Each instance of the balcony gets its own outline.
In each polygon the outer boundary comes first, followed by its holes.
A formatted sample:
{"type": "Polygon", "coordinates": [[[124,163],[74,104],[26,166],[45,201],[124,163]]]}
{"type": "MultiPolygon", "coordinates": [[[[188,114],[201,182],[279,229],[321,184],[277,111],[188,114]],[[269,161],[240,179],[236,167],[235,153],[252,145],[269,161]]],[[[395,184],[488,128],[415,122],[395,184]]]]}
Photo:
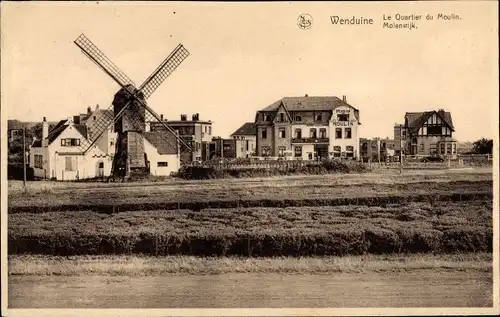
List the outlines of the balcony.
{"type": "Polygon", "coordinates": [[[292,143],[303,143],[320,144],[327,144],[329,143],[329,139],[327,138],[293,138],[292,141],[292,143]]]}

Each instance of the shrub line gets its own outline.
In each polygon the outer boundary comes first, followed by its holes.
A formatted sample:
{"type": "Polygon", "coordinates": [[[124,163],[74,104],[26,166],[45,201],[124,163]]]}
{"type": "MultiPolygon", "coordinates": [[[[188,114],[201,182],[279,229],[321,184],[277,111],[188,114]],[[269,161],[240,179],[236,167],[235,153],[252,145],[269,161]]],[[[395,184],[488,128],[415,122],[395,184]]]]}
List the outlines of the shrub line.
{"type": "Polygon", "coordinates": [[[398,204],[415,202],[464,201],[482,200],[486,199],[493,200],[493,193],[489,191],[481,191],[479,192],[461,193],[405,195],[383,196],[350,197],[317,199],[263,199],[255,200],[247,199],[180,202],[144,203],[93,204],[65,204],[49,206],[13,206],[9,207],[9,214],[20,213],[40,213],[62,211],[77,211],[90,210],[95,212],[108,214],[139,210],[181,210],[179,209],[198,211],[209,208],[217,208],[221,209],[234,208],[267,207],[274,208],[297,207],[331,206],[352,205],[378,206],[388,204],[398,204]]]}

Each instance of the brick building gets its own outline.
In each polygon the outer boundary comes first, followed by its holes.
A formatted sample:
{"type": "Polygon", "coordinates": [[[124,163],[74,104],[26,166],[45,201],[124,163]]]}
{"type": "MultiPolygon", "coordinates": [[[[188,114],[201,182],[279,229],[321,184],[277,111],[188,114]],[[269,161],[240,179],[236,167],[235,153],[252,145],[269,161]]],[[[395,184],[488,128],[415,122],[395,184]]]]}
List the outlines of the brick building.
{"type": "Polygon", "coordinates": [[[437,111],[413,112],[406,112],[404,120],[404,124],[395,126],[395,143],[396,149],[399,149],[399,142],[401,142],[404,155],[416,155],[429,156],[456,157],[457,153],[457,142],[452,136],[454,129],[451,113],[440,109],[437,111]]]}
{"type": "MultiPolygon", "coordinates": [[[[180,120],[165,120],[166,123],[179,133],[180,137],[191,147],[191,151],[188,152],[184,151],[181,145],[181,162],[198,162],[209,159],[207,156],[209,144],[212,139],[212,122],[210,121],[200,120],[198,113],[192,115],[191,120],[187,120],[187,115],[182,114],[180,120]]],[[[163,130],[163,125],[158,123],[154,124],[163,130]]],[[[151,126],[151,131],[154,131],[155,126],[151,126]]]]}
{"type": "Polygon", "coordinates": [[[385,139],[378,138],[368,139],[364,138],[360,138],[360,157],[362,161],[367,162],[369,161],[374,162],[380,162],[393,161],[398,159],[395,153],[395,141],[387,138],[385,139]]]}
{"type": "Polygon", "coordinates": [[[257,155],[262,157],[284,157],[289,155],[294,159],[312,160],[322,158],[332,157],[357,159],[359,155],[359,110],[348,104],[344,95],[343,99],[333,96],[310,96],[306,95],[302,97],[285,97],[258,111],[255,118],[257,155]]]}
{"type": "Polygon", "coordinates": [[[242,140],[241,144],[239,145],[241,154],[236,157],[247,158],[255,155],[256,149],[256,126],[254,122],[246,122],[234,132],[230,136],[235,140],[242,140]]]}

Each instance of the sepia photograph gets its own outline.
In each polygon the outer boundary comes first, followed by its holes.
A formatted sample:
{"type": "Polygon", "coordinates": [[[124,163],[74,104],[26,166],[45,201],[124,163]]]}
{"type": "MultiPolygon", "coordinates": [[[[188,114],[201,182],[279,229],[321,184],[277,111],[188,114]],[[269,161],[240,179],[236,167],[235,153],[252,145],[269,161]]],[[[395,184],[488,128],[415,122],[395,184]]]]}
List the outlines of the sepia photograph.
{"type": "Polygon", "coordinates": [[[498,243],[498,136],[499,130],[498,1],[310,2],[89,2],[15,2],[1,2],[1,134],[2,316],[125,315],[255,316],[262,315],[499,314],[498,243]]]}

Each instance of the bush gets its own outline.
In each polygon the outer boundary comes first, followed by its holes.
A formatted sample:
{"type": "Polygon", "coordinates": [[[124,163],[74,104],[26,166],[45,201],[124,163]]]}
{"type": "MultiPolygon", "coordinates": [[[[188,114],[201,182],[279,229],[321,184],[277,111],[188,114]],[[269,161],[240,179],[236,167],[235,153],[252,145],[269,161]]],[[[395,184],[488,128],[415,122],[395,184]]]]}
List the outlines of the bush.
{"type": "Polygon", "coordinates": [[[154,234],[145,232],[122,234],[111,233],[93,234],[73,234],[69,232],[57,232],[22,235],[9,235],[8,244],[9,255],[26,253],[60,255],[133,254],[164,255],[227,256],[231,255],[242,256],[307,256],[344,255],[404,253],[422,253],[426,252],[443,253],[470,252],[492,252],[492,230],[479,230],[475,228],[455,228],[442,232],[437,230],[421,228],[397,230],[394,231],[380,228],[370,228],[366,229],[354,227],[352,229],[330,232],[309,232],[295,233],[285,232],[207,233],[192,233],[180,234],[168,232],[154,234]]]}
{"type": "Polygon", "coordinates": [[[369,170],[364,164],[350,161],[341,161],[332,159],[328,159],[318,163],[314,162],[304,164],[291,161],[287,161],[282,163],[270,162],[271,168],[240,167],[236,169],[220,165],[216,167],[206,166],[182,166],[178,174],[179,177],[190,180],[195,179],[241,178],[246,177],[262,177],[286,175],[307,174],[345,173],[363,173],[369,170]]]}

